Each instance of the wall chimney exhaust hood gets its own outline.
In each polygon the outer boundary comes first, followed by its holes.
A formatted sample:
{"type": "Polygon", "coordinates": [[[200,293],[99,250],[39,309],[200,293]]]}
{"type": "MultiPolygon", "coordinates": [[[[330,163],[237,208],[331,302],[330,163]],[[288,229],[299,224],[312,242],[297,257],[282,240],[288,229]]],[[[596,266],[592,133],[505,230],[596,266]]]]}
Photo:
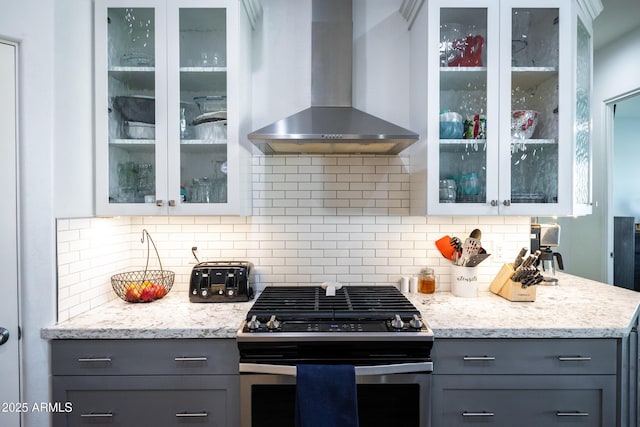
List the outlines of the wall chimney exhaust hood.
{"type": "Polygon", "coordinates": [[[397,154],[420,138],[416,133],[352,107],[352,46],[353,42],[352,23],[352,2],[348,0],[312,0],[312,22],[311,107],[250,133],[248,137],[264,154],[298,154],[302,153],[335,154],[379,154],[384,155],[397,154]]]}

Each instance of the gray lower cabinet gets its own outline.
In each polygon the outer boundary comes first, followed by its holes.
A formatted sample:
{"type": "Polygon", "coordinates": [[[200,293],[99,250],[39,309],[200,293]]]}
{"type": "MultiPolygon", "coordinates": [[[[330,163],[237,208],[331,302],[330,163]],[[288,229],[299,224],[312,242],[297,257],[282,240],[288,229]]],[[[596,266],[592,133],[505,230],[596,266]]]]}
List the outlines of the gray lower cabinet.
{"type": "Polygon", "coordinates": [[[52,340],[51,345],[52,371],[52,393],[54,401],[70,405],[68,413],[61,411],[52,416],[53,427],[64,426],[111,425],[118,426],[178,426],[191,424],[221,427],[236,427],[239,423],[239,381],[237,347],[234,339],[156,339],[150,340],[52,340]]]}
{"type": "Polygon", "coordinates": [[[609,427],[618,425],[618,341],[613,339],[438,339],[433,350],[434,372],[432,386],[432,427],[448,427],[480,424],[494,426],[549,426],[560,425],[609,427]]]}

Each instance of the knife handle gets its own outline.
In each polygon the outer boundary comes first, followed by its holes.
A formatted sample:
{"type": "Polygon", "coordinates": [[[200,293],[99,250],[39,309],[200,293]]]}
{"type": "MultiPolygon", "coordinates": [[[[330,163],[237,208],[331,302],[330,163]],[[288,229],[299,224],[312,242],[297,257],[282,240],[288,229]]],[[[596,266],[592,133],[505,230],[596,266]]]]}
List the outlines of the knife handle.
{"type": "Polygon", "coordinates": [[[522,264],[523,260],[524,257],[528,250],[526,247],[523,247],[518,254],[514,262],[513,268],[516,269],[522,264]]]}

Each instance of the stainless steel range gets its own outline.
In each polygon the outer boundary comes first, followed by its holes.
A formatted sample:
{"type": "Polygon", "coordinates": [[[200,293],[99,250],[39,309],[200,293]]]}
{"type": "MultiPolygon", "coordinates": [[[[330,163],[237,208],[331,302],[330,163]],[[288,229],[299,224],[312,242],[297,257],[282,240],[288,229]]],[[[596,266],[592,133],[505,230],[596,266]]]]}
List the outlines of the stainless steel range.
{"type": "Polygon", "coordinates": [[[336,290],[334,296],[330,287],[266,287],[257,299],[237,333],[237,343],[240,355],[242,427],[294,426],[296,366],[300,364],[349,364],[355,366],[360,424],[364,426],[392,425],[429,426],[429,407],[430,373],[434,370],[430,355],[434,339],[433,332],[414,305],[393,286],[346,286],[336,290]]]}

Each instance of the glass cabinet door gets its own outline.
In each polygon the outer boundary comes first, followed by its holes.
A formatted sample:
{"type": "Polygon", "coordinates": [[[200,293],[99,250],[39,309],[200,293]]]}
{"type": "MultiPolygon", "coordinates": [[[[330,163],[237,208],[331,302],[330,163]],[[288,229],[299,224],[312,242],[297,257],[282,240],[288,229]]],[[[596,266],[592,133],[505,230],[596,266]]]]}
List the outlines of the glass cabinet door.
{"type": "Polygon", "coordinates": [[[162,123],[163,112],[159,109],[156,65],[160,61],[156,54],[156,24],[158,17],[155,9],[150,7],[115,7],[107,9],[107,70],[108,136],[108,204],[138,204],[155,202],[156,194],[161,190],[158,186],[158,168],[163,168],[162,161],[158,162],[164,146],[163,129],[156,129],[156,123],[162,123]]]}
{"type": "Polygon", "coordinates": [[[189,205],[191,211],[205,211],[207,205],[227,203],[227,169],[228,165],[227,118],[227,9],[222,7],[182,7],[178,9],[177,49],[170,51],[170,73],[176,73],[176,79],[169,78],[169,108],[170,144],[169,159],[171,170],[169,178],[170,194],[179,193],[178,198],[183,205],[189,205]],[[171,85],[176,80],[180,86],[171,85]]]}
{"type": "MultiPolygon", "coordinates": [[[[487,192],[490,182],[487,171],[493,166],[490,158],[496,147],[498,124],[496,120],[491,120],[495,105],[497,84],[493,89],[494,94],[489,94],[496,79],[497,68],[490,71],[494,65],[489,63],[488,58],[497,57],[498,38],[491,39],[493,31],[487,31],[489,20],[489,7],[444,7],[440,9],[439,42],[439,136],[438,140],[439,204],[448,203],[486,204],[488,199],[487,192]],[[493,134],[493,144],[487,139],[493,134]]],[[[498,174],[496,170],[488,173],[498,174]]]]}
{"type": "Polygon", "coordinates": [[[576,32],[577,56],[576,79],[576,112],[575,123],[576,143],[574,156],[575,168],[574,202],[581,211],[587,209],[586,213],[590,213],[591,196],[592,186],[591,180],[592,174],[591,157],[590,99],[592,75],[591,67],[592,63],[592,53],[591,34],[582,21],[578,16],[576,32]]]}
{"type": "MultiPolygon", "coordinates": [[[[534,203],[539,204],[557,204],[559,200],[559,104],[559,7],[538,8],[512,8],[502,13],[510,13],[511,22],[510,65],[510,100],[500,103],[505,106],[510,105],[510,111],[501,111],[501,116],[506,124],[504,130],[510,133],[502,139],[510,142],[510,148],[501,159],[508,162],[510,174],[509,191],[501,191],[502,204],[507,205],[534,203]]],[[[563,114],[568,115],[569,107],[563,114]]],[[[564,144],[572,144],[568,139],[564,144]]]]}

